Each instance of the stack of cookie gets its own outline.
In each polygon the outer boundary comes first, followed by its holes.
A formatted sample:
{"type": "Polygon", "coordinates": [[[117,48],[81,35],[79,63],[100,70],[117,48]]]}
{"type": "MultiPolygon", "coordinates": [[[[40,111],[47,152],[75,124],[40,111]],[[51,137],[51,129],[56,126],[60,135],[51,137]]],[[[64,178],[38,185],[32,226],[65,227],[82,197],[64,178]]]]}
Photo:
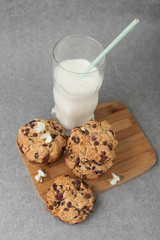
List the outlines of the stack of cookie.
{"type": "Polygon", "coordinates": [[[60,218],[61,220],[71,224],[77,223],[85,220],[88,215],[92,211],[95,200],[92,191],[87,183],[82,179],[95,179],[107,172],[107,170],[111,168],[114,163],[115,153],[115,148],[118,142],[115,138],[115,134],[112,129],[110,124],[106,121],[101,122],[95,121],[90,121],[73,129],[67,141],[65,133],[60,124],[53,120],[35,119],[19,129],[18,133],[19,133],[17,141],[18,145],[20,151],[25,154],[31,163],[46,164],[50,164],[58,160],[64,151],[65,154],[65,162],[68,167],[76,175],[75,179],[68,176],[59,176],[57,177],[48,191],[47,195],[46,208],[52,215],[60,218]]]}

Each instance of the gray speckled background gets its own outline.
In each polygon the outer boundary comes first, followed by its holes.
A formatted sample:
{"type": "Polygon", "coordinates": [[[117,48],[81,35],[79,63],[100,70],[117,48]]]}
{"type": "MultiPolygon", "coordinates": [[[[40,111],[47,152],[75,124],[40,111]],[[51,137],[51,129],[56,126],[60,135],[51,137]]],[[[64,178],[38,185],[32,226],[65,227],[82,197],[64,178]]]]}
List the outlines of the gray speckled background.
{"type": "Polygon", "coordinates": [[[87,221],[78,225],[70,226],[51,216],[45,209],[44,205],[39,198],[29,177],[15,143],[18,128],[35,117],[49,118],[52,105],[52,77],[51,73],[52,57],[52,47],[60,38],[73,34],[89,35],[106,45],[137,16],[141,20],[140,24],[109,54],[106,69],[105,79],[100,94],[99,102],[108,101],[121,101],[128,107],[150,141],[159,157],[160,151],[160,40],[160,0],[154,0],[80,0],[0,0],[0,130],[0,162],[0,240],[42,240],[47,239],[64,240],[86,240],[90,239],[94,240],[121,240],[125,239],[156,240],[160,239],[160,166],[158,161],[152,169],[139,177],[111,190],[102,193],[97,196],[97,202],[94,213],[90,215],[87,221]]]}

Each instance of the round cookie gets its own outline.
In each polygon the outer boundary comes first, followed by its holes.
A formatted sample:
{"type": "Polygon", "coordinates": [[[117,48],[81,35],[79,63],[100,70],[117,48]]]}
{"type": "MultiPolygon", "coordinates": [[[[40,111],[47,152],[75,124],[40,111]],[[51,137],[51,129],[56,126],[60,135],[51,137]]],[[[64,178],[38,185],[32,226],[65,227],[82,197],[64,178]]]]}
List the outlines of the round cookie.
{"type": "Polygon", "coordinates": [[[70,177],[66,175],[67,176],[58,176],[51,187],[48,191],[47,194],[46,209],[53,215],[70,224],[73,224],[78,223],[84,221],[87,217],[92,211],[95,200],[94,195],[93,197],[92,191],[89,187],[88,184],[83,181],[77,180],[79,179],[70,178],[70,177]]]}
{"type": "Polygon", "coordinates": [[[66,138],[65,133],[63,129],[60,124],[53,120],[34,119],[34,120],[30,122],[24,126],[19,129],[18,134],[18,145],[21,152],[25,154],[31,163],[38,163],[42,164],[44,163],[49,164],[56,161],[60,157],[63,152],[64,148],[66,145],[66,138]],[[45,124],[45,128],[43,132],[38,132],[34,129],[38,126],[39,122],[45,124]],[[50,142],[46,143],[46,139],[40,139],[41,136],[46,133],[50,133],[51,138],[50,142]]]}
{"type": "Polygon", "coordinates": [[[74,174],[81,178],[93,179],[97,179],[101,175],[107,172],[107,170],[111,168],[114,163],[115,154],[114,150],[118,142],[115,138],[115,134],[112,129],[110,124],[106,121],[99,122],[97,121],[90,121],[82,125],[73,129],[67,143],[65,154],[65,161],[67,166],[72,170],[74,174]]]}

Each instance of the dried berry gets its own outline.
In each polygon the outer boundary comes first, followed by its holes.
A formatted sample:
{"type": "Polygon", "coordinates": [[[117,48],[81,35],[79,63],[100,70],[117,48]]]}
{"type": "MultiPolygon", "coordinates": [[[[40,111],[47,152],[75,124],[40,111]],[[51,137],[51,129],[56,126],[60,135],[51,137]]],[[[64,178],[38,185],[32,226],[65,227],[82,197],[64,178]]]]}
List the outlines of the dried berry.
{"type": "Polygon", "coordinates": [[[42,144],[42,146],[47,147],[49,145],[45,144],[42,144]]]}
{"type": "Polygon", "coordinates": [[[99,145],[99,143],[100,142],[96,141],[95,140],[94,145],[98,146],[96,145],[99,145]]]}
{"type": "Polygon", "coordinates": [[[57,206],[57,201],[54,201],[53,204],[53,206],[57,206]]]}
{"type": "Polygon", "coordinates": [[[49,158],[49,154],[47,155],[42,158],[42,162],[45,163],[47,162],[49,158]]]}
{"type": "Polygon", "coordinates": [[[49,208],[51,210],[53,210],[53,206],[50,205],[49,208]]]}

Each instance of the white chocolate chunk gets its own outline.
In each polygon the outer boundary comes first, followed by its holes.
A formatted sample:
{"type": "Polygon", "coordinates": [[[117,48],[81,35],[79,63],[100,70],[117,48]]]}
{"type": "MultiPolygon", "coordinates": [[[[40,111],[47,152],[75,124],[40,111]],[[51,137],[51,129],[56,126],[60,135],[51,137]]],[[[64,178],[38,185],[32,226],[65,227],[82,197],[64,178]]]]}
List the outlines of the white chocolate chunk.
{"type": "Polygon", "coordinates": [[[113,173],[112,174],[113,178],[117,181],[120,181],[120,177],[117,175],[113,173]]]}
{"type": "Polygon", "coordinates": [[[34,130],[38,133],[46,131],[45,130],[45,124],[41,122],[37,122],[37,124],[34,128],[34,130]]]}
{"type": "Polygon", "coordinates": [[[52,141],[52,137],[49,135],[46,139],[45,143],[50,143],[52,141]]]}
{"type": "Polygon", "coordinates": [[[40,168],[38,171],[38,174],[42,177],[47,177],[47,174],[42,171],[40,168]]]}
{"type": "Polygon", "coordinates": [[[41,177],[38,173],[35,177],[35,180],[39,182],[41,177]]]}
{"type": "Polygon", "coordinates": [[[111,185],[116,185],[119,180],[120,182],[120,177],[117,175],[113,173],[112,174],[113,178],[111,179],[109,179],[111,185]]]}

